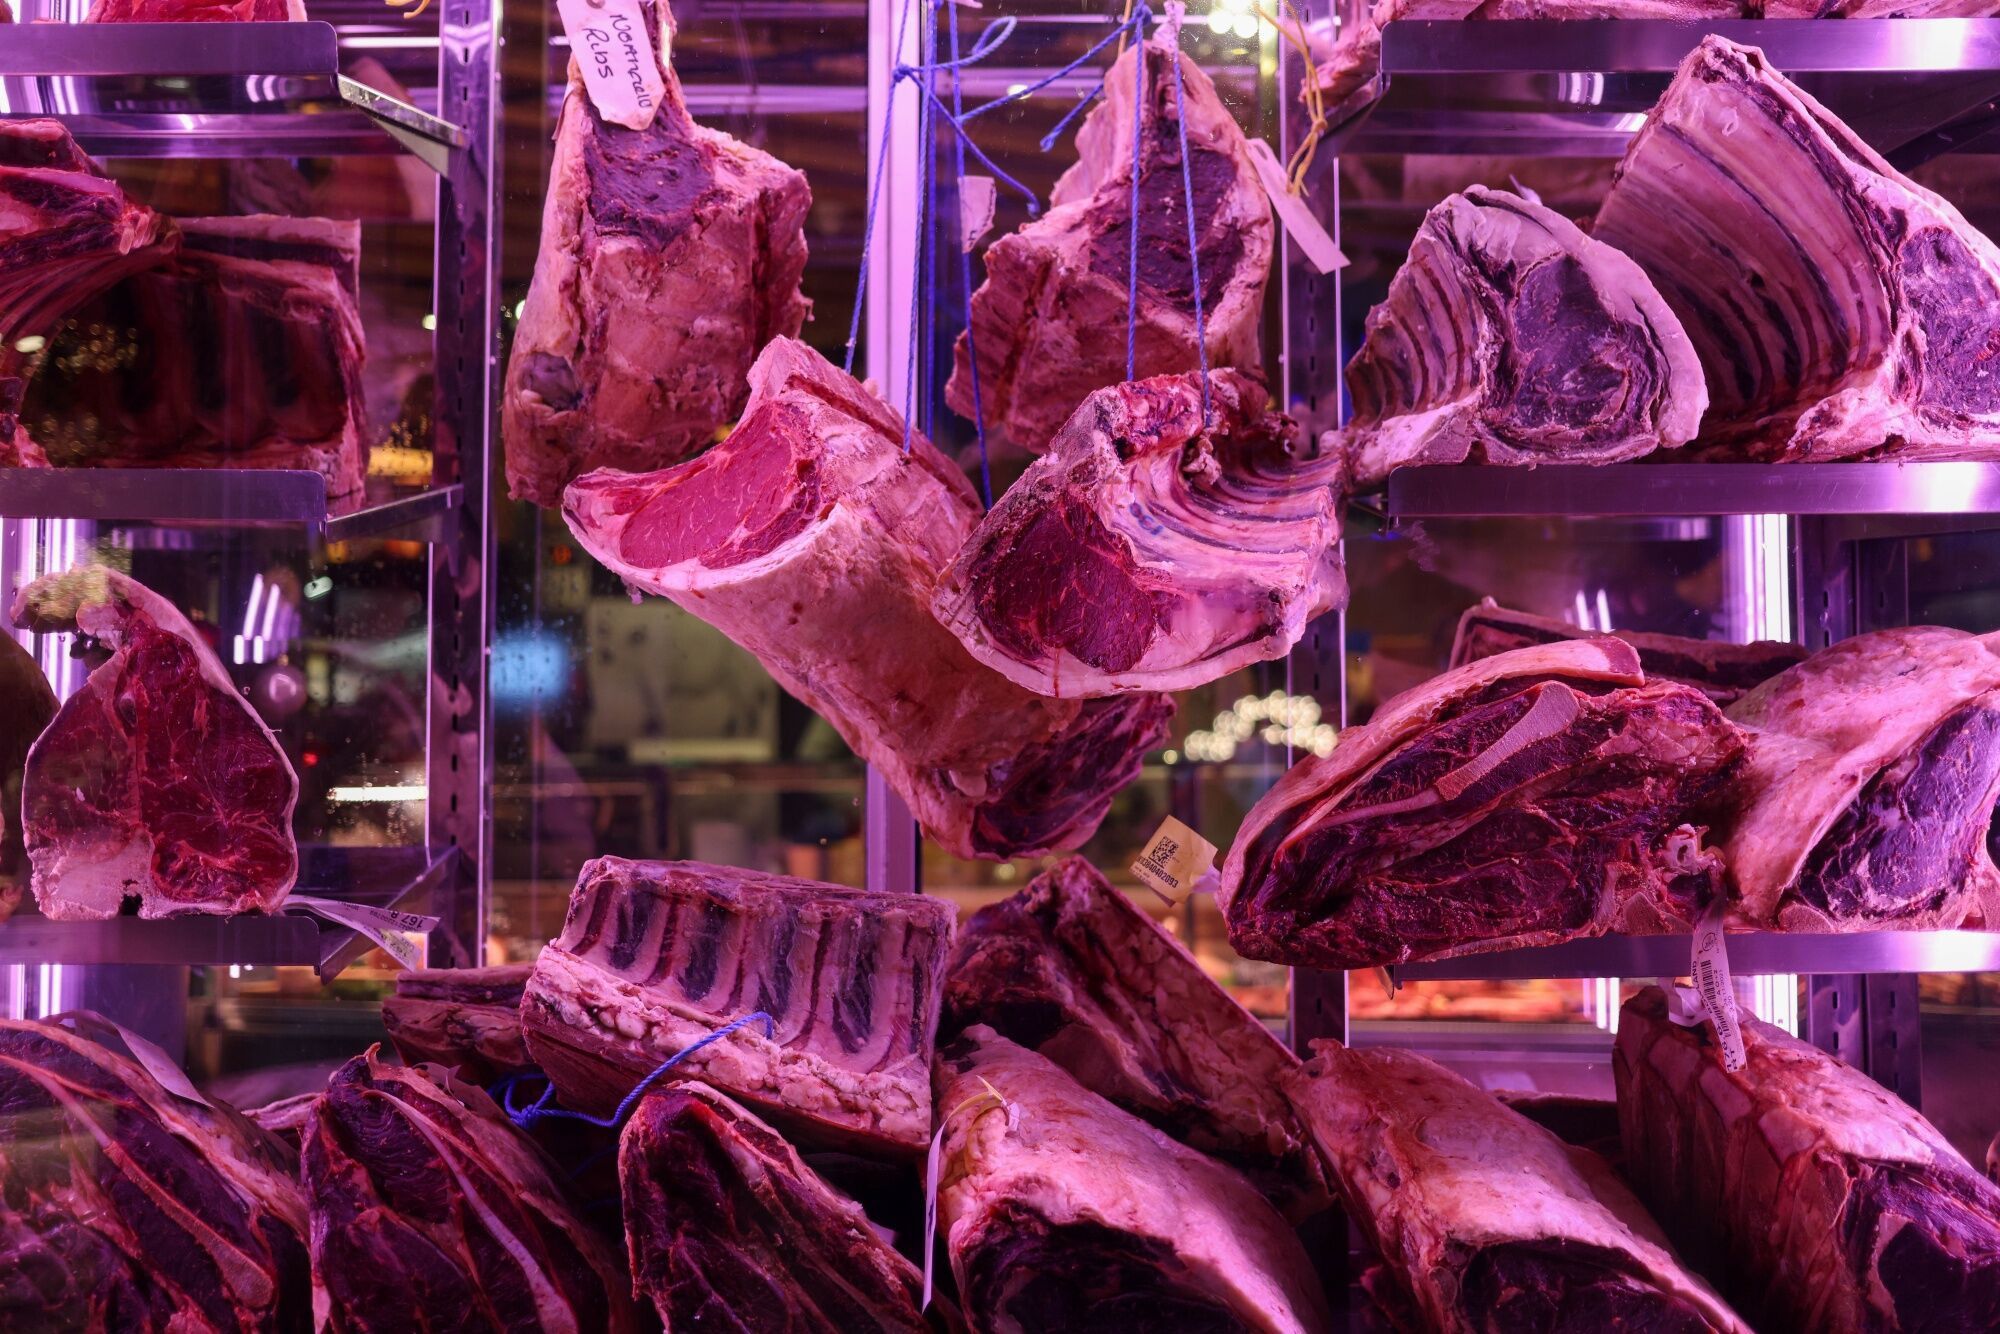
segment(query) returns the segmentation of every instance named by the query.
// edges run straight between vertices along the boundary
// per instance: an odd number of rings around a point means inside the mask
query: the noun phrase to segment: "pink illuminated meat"
[[[97,23],[303,21],[307,17],[302,0],[94,0],[84,22]]]

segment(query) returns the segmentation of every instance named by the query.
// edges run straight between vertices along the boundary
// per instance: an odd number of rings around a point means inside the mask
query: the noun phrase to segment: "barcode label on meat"
[[[389,953],[402,968],[413,970],[424,966],[420,948],[406,933],[426,934],[438,925],[438,917],[403,911],[342,902],[310,896],[291,895],[283,902],[286,909],[300,909],[356,931]]]
[[[1146,887],[1172,904],[1177,903],[1213,865],[1218,849],[1176,818],[1168,817],[1131,866],[1132,871]]]
[[[639,0],[558,0],[558,9],[585,91],[603,120],[637,130],[648,128],[657,114],[664,92],[664,83]],[[664,44],[667,34],[663,27],[658,38]]]
[[[1695,929],[1690,977],[1722,1050],[1725,1071],[1734,1072],[1743,1068],[1746,1059],[1728,963],[1724,927],[1727,903],[1719,896],[1703,913]]]
[[[1318,271],[1323,274],[1345,267],[1348,262],[1334,241],[1300,196],[1291,194],[1285,170],[1268,144],[1260,138],[1248,139],[1249,155],[1280,224],[1287,235]]]

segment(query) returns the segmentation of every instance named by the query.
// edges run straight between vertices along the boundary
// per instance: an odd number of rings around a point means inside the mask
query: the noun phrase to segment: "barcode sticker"
[[[390,954],[402,968],[414,970],[424,966],[421,951],[406,933],[426,934],[437,926],[439,918],[433,916],[350,903],[310,896],[293,895],[284,900],[283,908],[303,910],[358,932]]]
[[[664,94],[664,82],[647,27],[639,0],[558,0],[558,10],[578,70],[589,98],[603,119],[638,131],[649,127],[658,111]],[[668,34],[663,25],[658,37],[664,46]]]
[[[1248,140],[1251,159],[1282,228],[1317,271],[1323,274],[1345,267],[1348,262],[1334,241],[1301,197],[1291,194],[1286,172],[1267,142],[1253,136]]]
[[[1724,926],[1727,904],[1719,895],[1703,912],[1694,932],[1690,977],[1702,1007],[1713,1027],[1722,1052],[1725,1071],[1735,1072],[1744,1068],[1746,1058],[1728,962]]]
[[[1213,865],[1218,849],[1176,818],[1168,816],[1131,866],[1132,871],[1144,885],[1171,905],[1177,903]]]

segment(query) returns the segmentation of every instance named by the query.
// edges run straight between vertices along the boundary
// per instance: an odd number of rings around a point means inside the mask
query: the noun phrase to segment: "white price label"
[[[401,967],[412,970],[422,967],[422,956],[418,947],[405,933],[425,934],[436,927],[439,919],[435,916],[349,903],[310,896],[293,895],[284,900],[283,908],[302,910],[356,931],[389,953]]]
[[[1726,901],[1719,896],[1703,912],[1694,932],[1690,976],[1703,1010],[1713,1027],[1722,1052],[1725,1070],[1733,1073],[1744,1068],[1746,1057],[1727,957],[1725,931]]]
[[[1146,887],[1171,906],[1179,903],[1179,897],[1198,890],[1204,875],[1211,875],[1218,849],[1178,819],[1168,816],[1130,868]]]
[[[1268,144],[1261,139],[1252,137],[1248,142],[1251,159],[1282,228],[1318,272],[1325,274],[1346,266],[1347,259],[1301,197],[1291,194],[1285,170]]]
[[[959,183],[959,200],[962,248],[966,253],[971,253],[979,241],[993,226],[997,201],[996,181],[990,176],[973,175],[961,177]]]
[[[558,11],[587,94],[603,119],[638,131],[649,127],[658,111],[665,91],[660,66],[665,63],[665,51],[657,60],[639,0],[558,0]],[[664,47],[668,35],[663,27],[657,35]]]

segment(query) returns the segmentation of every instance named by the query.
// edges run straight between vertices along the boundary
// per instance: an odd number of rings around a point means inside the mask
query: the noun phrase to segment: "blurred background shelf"
[[[462,485],[382,492],[357,510],[330,516],[324,479],[317,473],[298,469],[0,469],[0,516],[12,518],[59,518],[245,528],[298,526],[328,542],[376,536],[435,537],[430,530],[463,503]]]
[[[1964,931],[1827,934],[1731,932],[1727,944],[1731,973],[1740,976],[1760,974],[1974,972],[2000,969],[2000,933]],[[1537,948],[1512,950],[1396,966],[1391,971],[1398,983],[1435,980],[1685,976],[1691,957],[1690,937],[1683,935],[1654,936],[1604,936]]]
[[[1683,517],[1764,514],[1856,516],[2000,515],[2000,464],[1952,462],[1809,464],[1627,464],[1606,466],[1554,465],[1532,468],[1467,465],[1400,469],[1389,478],[1385,513],[1392,519],[1527,517]]]

